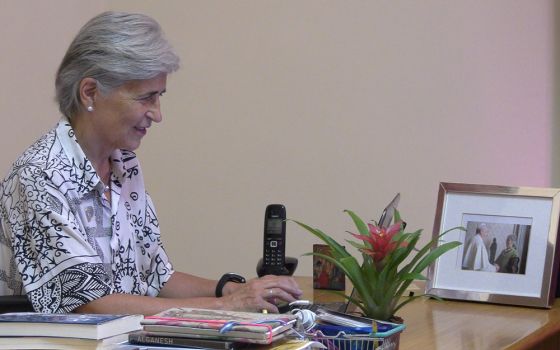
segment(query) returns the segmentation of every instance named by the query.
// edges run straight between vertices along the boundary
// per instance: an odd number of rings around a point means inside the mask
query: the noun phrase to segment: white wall
[[[2,109],[2,126],[0,130],[0,178],[4,176],[12,163],[21,152],[48,129],[54,126],[58,119],[58,109],[54,102],[54,79],[56,70],[69,44],[80,27],[93,15],[104,10],[107,6],[102,2],[78,2],[71,0],[41,1],[25,0],[1,0],[0,5],[0,76],[2,80],[0,87],[0,105]]]
[[[139,151],[149,191],[154,196],[165,241],[177,268],[215,277],[228,270],[252,275],[261,252],[264,207],[270,203],[285,203],[290,218],[299,219],[343,239],[352,226],[342,209],[352,209],[367,219],[377,218],[384,205],[400,190],[402,196],[400,208],[411,229],[425,228],[425,242],[431,235],[439,181],[526,186],[553,186],[553,35],[552,0],[526,1],[391,1],[179,1],[117,0],[94,3],[55,0],[47,3],[11,0],[0,3],[1,76],[6,77],[0,96],[5,115],[1,136],[9,146],[0,151],[0,172],[5,173],[14,157],[58,119],[53,101],[53,75],[69,41],[86,19],[105,9],[139,11],[155,16],[182,57],[182,69],[168,79],[168,91],[163,100],[164,122],[151,130]],[[288,224],[288,254],[299,257],[317,242],[312,236]],[[302,257],[297,274],[311,275],[311,257]]]

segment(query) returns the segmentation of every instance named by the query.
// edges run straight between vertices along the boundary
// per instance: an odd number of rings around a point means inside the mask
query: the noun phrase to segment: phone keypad
[[[273,266],[284,267],[284,252],[283,245],[281,240],[267,240],[265,243],[264,260],[264,264],[269,266]]]

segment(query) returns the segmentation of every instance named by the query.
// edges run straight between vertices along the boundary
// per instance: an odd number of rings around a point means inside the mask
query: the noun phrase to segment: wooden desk
[[[532,349],[545,350],[560,350],[560,302],[558,298],[551,310],[459,301],[439,301],[422,298],[408,304],[399,311],[398,315],[403,318],[407,327],[401,335],[400,342],[400,350],[424,349],[483,350],[505,349],[510,350]],[[322,302],[329,301],[340,301],[340,297],[321,290],[313,290],[311,277],[295,277],[305,293],[303,298]]]

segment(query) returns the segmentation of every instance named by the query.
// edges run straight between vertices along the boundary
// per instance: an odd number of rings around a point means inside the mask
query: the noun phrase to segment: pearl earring
[[[93,106],[88,106],[87,109],[88,112],[92,112],[94,110]]]

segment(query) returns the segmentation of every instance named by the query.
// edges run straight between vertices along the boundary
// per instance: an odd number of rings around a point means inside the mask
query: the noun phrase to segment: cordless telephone
[[[259,277],[266,275],[292,275],[296,269],[298,264],[298,259],[293,257],[288,257],[285,255],[286,245],[286,209],[284,205],[278,204],[271,204],[266,207],[264,223],[263,250],[262,258],[259,259],[256,270]]]
[[[286,210],[284,206],[280,204],[271,204],[266,207],[265,215],[264,228],[263,253],[263,268],[266,274],[287,274],[285,266],[286,223]]]

